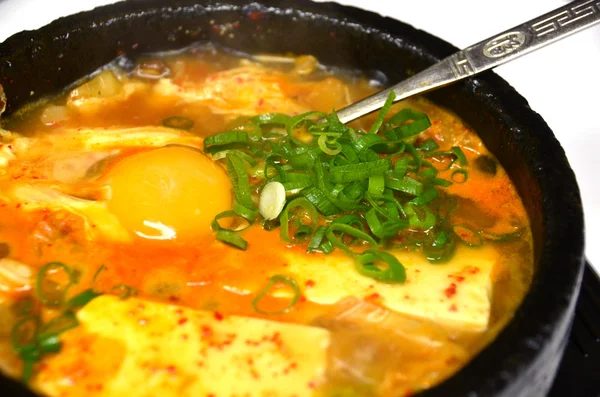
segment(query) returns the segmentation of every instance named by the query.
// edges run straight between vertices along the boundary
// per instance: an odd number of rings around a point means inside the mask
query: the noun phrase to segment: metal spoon
[[[345,123],[382,108],[391,90],[396,93],[396,101],[449,84],[505,63],[552,43],[600,22],[600,0],[577,0],[557,9],[455,53],[430,67],[385,90],[379,92],[336,112],[340,120]]]

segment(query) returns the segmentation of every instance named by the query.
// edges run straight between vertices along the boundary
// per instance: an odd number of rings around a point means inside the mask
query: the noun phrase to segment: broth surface
[[[397,255],[407,268],[406,284],[379,284],[358,274],[343,252],[306,254],[308,242],[292,245],[281,240],[277,225],[270,231],[259,222],[240,233],[249,246],[244,252],[216,240],[210,225],[215,214],[232,208],[231,185],[223,159],[201,153],[206,137],[241,126],[255,115],[275,112],[293,116],[313,110],[328,113],[377,91],[381,87],[358,73],[328,69],[309,56],[246,56],[208,48],[198,48],[179,53],[151,56],[132,62],[123,58],[62,95],[31,106],[3,121],[0,159],[0,369],[14,378],[26,370],[14,339],[27,339],[31,329],[14,325],[32,316],[45,325],[68,312],[78,313],[80,325],[60,333],[60,352],[43,355],[33,366],[30,387],[51,396],[121,395],[128,391],[110,383],[129,362],[135,337],[127,335],[148,335],[148,349],[160,352],[133,365],[135,377],[165,395],[217,395],[206,380],[199,386],[203,366],[191,369],[181,353],[181,362],[153,362],[169,354],[163,346],[187,350],[178,324],[204,341],[209,323],[225,319],[241,337],[256,324],[245,317],[306,326],[281,330],[285,347],[287,331],[294,335],[286,352],[296,358],[302,345],[323,368],[308,381],[299,374],[283,392],[275,387],[265,395],[406,396],[437,384],[465,365],[511,318],[529,286],[533,273],[532,241],[527,214],[506,172],[477,136],[457,116],[420,97],[392,105],[389,116],[407,108],[427,114],[432,126],[410,139],[415,148],[430,140],[443,152],[459,146],[468,161],[468,173],[458,173],[446,154],[427,158],[450,185],[438,187],[440,206],[453,202],[451,221],[458,243],[450,263],[429,264],[421,248],[429,230],[414,230],[400,235],[385,248]],[[257,296],[273,275],[284,275],[298,282],[300,299],[287,311],[291,291],[280,283],[257,301]],[[47,304],[65,293],[65,300],[90,290],[102,295],[81,308]],[[489,315],[473,312],[473,318],[460,317],[478,291],[487,291]],[[239,389],[252,395],[272,375],[257,373],[240,382]],[[122,323],[116,313],[135,318],[136,328],[173,318],[174,324],[157,326],[147,334]],[[370,115],[350,125],[367,132],[378,115]],[[249,170],[251,184],[265,175],[258,167]],[[55,261],[69,266],[70,276],[59,266],[43,267]],[[94,326],[111,317],[118,326]],[[415,281],[421,272],[437,282]],[[474,247],[466,243],[471,232],[476,231]],[[111,300],[106,296],[132,295],[136,297]],[[73,283],[65,292],[59,288],[72,278]],[[97,301],[115,309],[106,313]],[[240,352],[252,344],[240,342]],[[237,381],[224,377],[222,384]]]

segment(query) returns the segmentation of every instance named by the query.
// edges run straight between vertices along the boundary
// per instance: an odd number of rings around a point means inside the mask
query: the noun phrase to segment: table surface
[[[600,218],[600,184],[596,183],[594,170],[600,167],[600,157],[596,152],[600,147],[600,117],[594,113],[598,111],[597,95],[600,91],[600,24],[496,69],[498,73],[527,98],[532,108],[542,115],[561,143],[574,170],[581,190],[584,206],[586,226],[586,255],[596,270],[600,272],[600,244],[594,244],[600,237]],[[519,0],[505,0],[493,3],[477,0],[456,0],[452,1],[428,0],[339,0],[340,3],[368,9],[403,21],[442,38],[460,48],[468,46],[565,4],[566,0],[527,1]],[[59,17],[113,2],[115,0],[60,0],[56,1],[38,0],[0,0],[0,42],[16,32],[38,28]]]

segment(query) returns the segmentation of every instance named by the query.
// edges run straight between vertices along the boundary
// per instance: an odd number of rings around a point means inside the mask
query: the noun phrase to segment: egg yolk
[[[196,149],[173,146],[153,150],[128,157],[119,162],[109,171],[108,182],[111,192],[108,202],[109,209],[116,215],[126,228],[143,238],[161,240],[187,240],[208,235],[211,231],[210,225],[216,215],[221,212],[230,209],[232,204],[232,185],[224,169]]]

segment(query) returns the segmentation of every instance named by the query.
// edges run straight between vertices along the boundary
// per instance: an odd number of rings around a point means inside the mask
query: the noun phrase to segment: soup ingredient
[[[255,189],[266,189],[269,183],[278,182],[290,196],[301,195],[287,203],[279,218],[281,226],[280,234],[283,241],[299,245],[312,238],[308,250],[328,253],[337,248],[353,256],[362,251],[368,243],[374,251],[358,257],[356,265],[362,275],[391,283],[402,283],[405,279],[402,264],[394,257],[378,253],[375,249],[395,244],[402,234],[415,228],[428,235],[424,247],[431,262],[445,262],[453,256],[455,243],[447,213],[442,214],[436,206],[441,187],[451,186],[452,182],[438,177],[439,170],[425,158],[448,158],[445,170],[452,178],[458,174],[463,175],[466,183],[468,160],[461,148],[454,146],[445,151],[436,150],[437,145],[413,145],[419,135],[432,125],[425,113],[406,108],[386,119],[395,97],[392,93],[368,133],[340,123],[335,113],[308,112],[292,117],[277,113],[265,114],[253,117],[248,122],[229,131],[210,136],[204,142],[205,151],[226,160],[236,199],[233,212],[251,222],[257,218],[253,195]],[[386,262],[387,270],[383,271],[372,262]],[[249,168],[257,170],[257,164],[263,165],[262,169],[249,174]]]
[[[191,119],[181,116],[172,116],[162,121],[164,122],[162,123],[165,127],[185,130],[189,130],[193,127],[194,123]]]
[[[217,214],[231,207],[231,184],[224,170],[217,164],[201,153],[193,149],[173,146],[144,152],[121,160],[108,172],[108,181],[111,190],[108,207],[130,231],[143,238],[161,240],[188,240],[211,233],[211,223]]]
[[[83,340],[108,338],[117,348],[104,351],[103,356],[116,355],[111,371],[115,374],[103,382],[102,394],[109,396],[125,395],[140,396],[152,389],[152,394],[164,396],[227,396],[236,394],[248,396],[278,395],[314,396],[318,385],[322,382],[327,359],[327,349],[330,342],[329,332],[322,328],[268,321],[246,317],[229,316],[132,298],[124,301],[112,296],[102,296],[92,301],[77,314],[81,327],[63,335],[64,350],[73,349]],[[59,355],[46,360],[34,386],[51,395],[58,395],[69,387],[64,379],[74,378],[82,386],[95,382],[94,378],[97,358],[90,355],[79,355],[77,364],[65,366],[72,358],[67,355]],[[87,373],[81,373],[80,368],[88,369]]]
[[[69,109],[65,106],[50,105],[45,108],[40,117],[41,122],[46,125],[51,126],[66,120],[69,118]]]
[[[300,289],[296,281],[292,278],[281,275],[274,275],[269,280],[262,290],[257,294],[252,303],[254,309],[257,313],[270,315],[271,314],[280,314],[288,312],[298,301],[301,294]],[[263,310],[259,305],[263,297],[273,288],[278,285],[282,285],[287,287],[292,290],[293,294],[291,299],[283,309],[268,311]]]
[[[406,283],[399,285],[363,276],[360,272],[352,271],[355,260],[347,255],[335,253],[317,258],[292,251],[284,254],[285,261],[290,264],[286,269],[299,285],[312,285],[303,292],[307,300],[322,304],[334,304],[344,297],[353,296],[373,301],[394,311],[421,319],[428,320],[453,328],[471,332],[480,332],[487,329],[491,310],[491,300],[494,268],[499,258],[495,249],[488,245],[475,250],[461,245],[453,258],[443,265],[432,265],[419,252],[394,250],[387,251],[403,264],[406,274]],[[281,297],[290,297],[288,290],[281,290],[275,295]]]
[[[286,196],[285,187],[279,182],[268,182],[263,188],[260,195],[259,204],[259,209],[261,214],[265,220],[272,220],[277,218],[285,206],[286,200]]]
[[[31,212],[43,210],[48,210],[57,211],[66,210],[75,215],[85,224],[85,236],[87,240],[95,240],[100,238],[104,238],[109,240],[125,242],[131,241],[131,234],[122,224],[118,218],[109,210],[105,202],[80,199],[62,193],[52,188],[21,183],[14,185],[12,190],[8,195],[15,201],[22,204],[18,207],[24,211]]]
[[[33,273],[30,267],[18,261],[3,256],[0,260],[0,296],[4,295],[9,296],[17,296],[30,290],[31,283],[33,279]]]
[[[283,74],[263,67],[257,64],[253,64],[211,74],[204,81],[190,81],[180,84],[170,79],[160,79],[153,88],[155,93],[164,97],[175,97],[182,101],[193,104],[207,104],[213,113],[237,116],[244,115],[249,116],[265,112],[276,111],[291,114],[305,112],[310,109],[290,98],[283,89],[284,87],[280,82]]]
[[[314,324],[330,330],[331,336],[327,374],[328,381],[325,395],[338,395],[334,392],[345,389],[351,390],[362,396],[374,395],[389,396],[399,396],[410,395],[413,390],[430,387],[448,374],[451,369],[447,362],[464,359],[468,353],[451,336],[446,330],[433,322],[419,321],[383,308],[373,303],[354,298],[347,298],[332,306],[331,310],[315,320]],[[428,365],[423,365],[424,360],[428,360]]]

